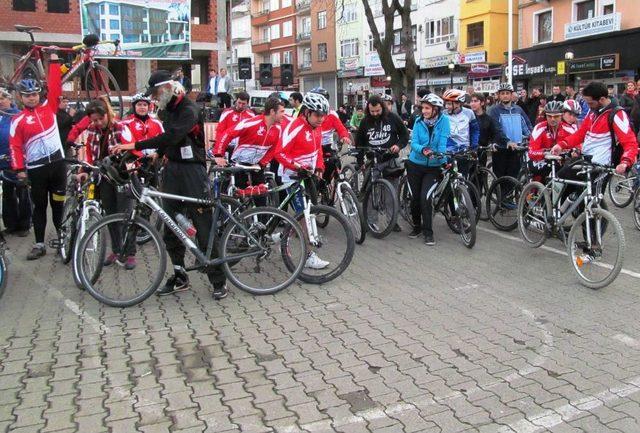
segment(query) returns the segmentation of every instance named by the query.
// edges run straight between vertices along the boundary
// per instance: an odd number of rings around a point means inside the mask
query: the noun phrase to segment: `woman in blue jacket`
[[[413,231],[409,234],[409,238],[416,238],[423,234],[425,245],[435,245],[432,227],[432,220],[433,212],[431,199],[427,199],[427,193],[436,182],[441,172],[440,166],[446,161],[442,158],[429,158],[431,152],[444,153],[450,133],[450,122],[443,110],[443,100],[435,94],[428,94],[421,99],[422,117],[414,123],[409,160],[406,164],[408,182],[413,193],[411,205],[411,209],[414,226]]]

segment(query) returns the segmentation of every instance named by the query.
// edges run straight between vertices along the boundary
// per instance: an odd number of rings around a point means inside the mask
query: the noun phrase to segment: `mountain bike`
[[[110,40],[100,41],[97,35],[88,35],[83,38],[83,43],[70,48],[53,46],[44,46],[36,44],[33,32],[43,29],[37,26],[14,25],[16,30],[29,35],[31,42],[28,52],[21,56],[11,53],[0,53],[0,84],[13,88],[23,78],[32,78],[46,84],[46,74],[43,62],[45,52],[54,51],[72,58],[70,62],[61,65],[62,79],[63,84],[77,78],[80,82],[76,87],[76,92],[84,97],[78,98],[87,102],[105,96],[112,100],[120,118],[122,118],[124,107],[121,91],[116,80],[112,74],[106,67],[101,65],[96,58],[99,46],[114,45],[116,50],[108,55],[113,56],[117,55],[120,45],[120,40],[108,41]]]
[[[518,152],[520,159],[520,169],[517,177],[505,176],[499,178],[492,183],[486,196],[486,207],[487,217],[493,226],[502,231],[513,231],[518,225],[518,220],[517,205],[522,192],[522,188],[531,180],[528,163],[528,146],[518,146],[513,151]]]
[[[307,254],[302,229],[293,217],[278,209],[268,207],[252,208],[235,215],[222,203],[220,183],[214,179],[211,195],[204,197],[192,197],[159,192],[142,185],[135,169],[125,169],[116,157],[108,157],[100,162],[101,171],[111,181],[124,188],[135,201],[152,209],[186,249],[195,256],[195,263],[185,269],[206,272],[214,266],[221,266],[228,280],[242,290],[259,295],[276,293],[294,282],[302,270]],[[86,290],[99,301],[111,306],[126,307],[140,303],[158,289],[165,275],[167,254],[163,241],[156,229],[145,219],[139,216],[137,204],[128,212],[115,214],[104,217],[89,228],[79,244],[76,260],[81,281]],[[97,279],[93,283],[86,267],[87,255],[97,254],[88,247],[97,235],[112,243],[110,251],[121,251],[120,259],[134,242],[139,231],[146,231],[151,238],[149,242],[138,246],[135,254],[138,264],[132,271],[119,266],[102,267]],[[185,215],[177,214],[173,219],[159,205],[157,198],[165,200],[176,200],[194,205],[193,213],[213,207],[213,216],[205,251],[201,250],[193,239],[198,233]],[[217,167],[216,171],[224,172],[237,171],[236,167]],[[219,224],[227,219],[223,234],[219,237]],[[220,257],[212,258],[213,248],[217,248]],[[109,236],[110,232],[120,233],[119,239]],[[96,261],[101,264],[105,257],[103,252]]]
[[[475,188],[475,191],[478,196],[478,206],[476,206],[477,218],[483,220],[488,220],[489,218],[486,205],[485,207],[482,203],[486,203],[486,197],[488,197],[490,188],[496,180],[496,176],[491,169],[481,165],[480,161],[483,154],[492,152],[494,148],[493,144],[488,146],[482,146],[478,147],[476,155],[472,155],[470,158],[469,174],[468,179]]]
[[[592,163],[590,156],[584,155],[579,159],[570,163],[570,167],[579,170],[578,175],[584,176],[584,181],[564,179],[558,177],[556,173],[557,164],[563,157],[547,154],[544,159],[552,163],[552,170],[547,185],[534,181],[524,186],[518,206],[518,224],[521,236],[529,247],[540,247],[550,235],[556,235],[565,243],[572,267],[583,285],[593,289],[598,289],[606,286],[615,280],[622,267],[624,255],[625,239],[622,227],[614,215],[602,207],[603,201],[602,191],[608,178],[616,171],[612,168]],[[562,199],[562,190],[568,185],[576,186],[583,189],[580,194],[574,192]],[[570,227],[568,236],[566,224],[569,218],[576,218]]]

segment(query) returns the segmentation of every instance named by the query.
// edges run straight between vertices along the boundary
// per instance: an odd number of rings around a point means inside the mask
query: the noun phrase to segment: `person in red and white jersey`
[[[254,165],[259,164],[263,169],[258,172],[250,172],[252,185],[257,185],[265,182],[264,169],[272,159],[279,141],[282,132],[281,121],[284,114],[284,104],[280,99],[268,98],[265,103],[264,114],[239,122],[235,127],[227,130],[217,142],[214,148],[215,163],[220,166],[225,166],[229,163],[224,156],[231,140],[237,139],[238,143],[232,153],[231,160],[241,165]],[[240,187],[247,187],[249,183],[249,177],[239,172],[236,176],[236,184]]]
[[[237,97],[233,107],[225,109],[220,116],[216,129],[216,137],[220,137],[228,130],[234,127],[243,120],[255,117],[256,115],[249,107],[250,95],[246,92],[240,92]],[[233,148],[237,144],[237,140],[233,140],[228,147]]]
[[[60,65],[56,53],[51,53],[48,74],[48,99],[41,103],[40,93],[43,86],[35,79],[23,79],[17,86],[21,101],[25,108],[12,119],[10,130],[10,147],[12,167],[17,173],[17,179],[24,182],[28,178],[31,184],[31,194],[34,207],[33,214],[33,221],[35,237],[35,245],[27,256],[27,260],[35,260],[47,254],[44,242],[47,220],[47,203],[51,202],[52,218],[55,228],[59,229],[62,220],[66,181],[66,168],[63,160],[64,154],[56,118],[60,98],[62,91]]]
[[[134,142],[146,140],[157,136],[164,132],[163,126],[160,120],[149,115],[149,111],[151,103],[151,98],[140,93],[133,96],[131,102],[133,112],[122,120],[122,124],[126,125],[133,135]],[[145,149],[145,154],[150,149]]]
[[[307,93],[303,99],[303,111],[283,132],[275,152],[275,158],[280,164],[279,173],[284,185],[292,183],[291,177],[300,171],[311,172],[315,173],[317,177],[321,177],[325,167],[323,158],[321,126],[329,111],[329,103],[322,95],[314,93]],[[314,269],[325,269],[330,263],[319,258],[316,252],[308,245],[311,251],[304,266]],[[304,212],[304,201],[301,191],[298,191],[292,201],[292,206],[297,214]]]

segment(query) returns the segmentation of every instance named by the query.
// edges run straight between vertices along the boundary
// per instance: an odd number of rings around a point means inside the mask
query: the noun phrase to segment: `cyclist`
[[[18,84],[18,91],[24,108],[12,121],[10,133],[10,142],[12,167],[17,173],[18,180],[23,181],[29,180],[31,184],[31,193],[33,204],[33,220],[35,236],[35,245],[27,256],[27,260],[35,260],[47,254],[44,242],[47,220],[47,202],[50,202],[54,227],[58,230],[62,221],[63,208],[66,184],[66,168],[63,160],[64,153],[56,121],[59,99],[62,91],[60,67],[57,54],[51,53],[47,84],[48,90],[47,100],[41,103],[42,85],[35,79],[23,79]]]
[[[513,98],[514,90],[512,85],[508,83],[500,83],[498,90],[498,94],[499,102],[489,110],[489,114],[494,120],[500,124],[503,133],[506,138],[506,142],[498,143],[498,150],[492,154],[492,168],[497,178],[505,176],[517,177],[520,167],[520,159],[518,155],[514,150],[518,145],[524,142],[530,134],[532,127],[528,117],[522,109],[522,108],[513,102]]]
[[[238,143],[231,156],[231,160],[236,163],[250,165],[259,164],[263,169],[259,172],[250,172],[251,183],[248,176],[243,173],[236,174],[236,184],[240,187],[246,187],[250,184],[257,185],[265,183],[264,169],[272,159],[282,131],[281,123],[284,115],[284,103],[280,98],[270,98],[266,100],[263,114],[250,119],[246,119],[237,124],[234,128],[227,130],[217,142],[214,148],[215,163],[220,166],[227,166],[227,161],[224,156],[228,145],[232,140],[237,139]],[[263,199],[258,205],[266,203]]]
[[[142,93],[138,93],[132,97],[131,103],[132,109],[132,113],[124,119],[122,123],[128,127],[132,134],[135,142],[142,141],[157,136],[164,132],[163,126],[161,121],[149,115],[151,103],[151,98]]]
[[[224,132],[236,126],[241,121],[246,119],[255,117],[256,115],[249,107],[250,95],[246,92],[243,91],[238,94],[234,103],[233,107],[225,109],[221,115],[216,130],[216,137],[221,137]],[[234,140],[230,145],[231,148],[235,147],[237,140]]]
[[[406,165],[408,181],[412,192],[411,210],[414,228],[408,237],[414,239],[422,234],[426,245],[435,245],[432,226],[433,210],[431,198],[427,198],[428,192],[436,182],[441,173],[440,166],[446,161],[442,158],[428,158],[432,152],[444,153],[446,151],[447,141],[450,134],[450,122],[445,113],[443,100],[435,94],[430,93],[424,96],[421,100],[423,117],[415,121],[413,130],[409,160]]]
[[[14,174],[4,170],[8,170],[11,168],[9,143],[10,135],[10,127],[13,116],[20,112],[15,106],[11,92],[4,87],[0,87],[0,172],[4,171],[4,175],[6,179],[2,179],[2,218],[5,228],[6,233],[11,234],[15,234],[20,237],[27,237],[31,224],[31,203],[28,188],[24,185],[17,184],[17,180]]]
[[[163,192],[180,195],[196,197],[210,197],[210,191],[206,168],[203,119],[200,108],[185,95],[185,89],[165,70],[157,70],[150,75],[148,95],[153,95],[160,109],[166,110],[166,119],[164,123],[165,132],[152,138],[129,145],[116,146],[117,151],[128,150],[158,149],[167,159],[163,181]],[[167,295],[189,289],[189,280],[185,268],[185,247],[170,229],[165,227],[164,241],[174,267],[174,275],[169,278],[163,288],[159,290],[158,295]],[[196,229],[199,248],[206,250],[212,221],[212,212],[210,208],[204,208],[169,200],[162,200],[165,210],[173,219],[178,212],[184,214],[191,219]],[[213,298],[217,300],[227,297],[226,278],[221,266],[216,266],[207,270],[207,276],[213,287]],[[217,247],[213,247],[213,258],[217,257]]]
[[[445,106],[447,110],[447,115],[450,122],[450,136],[447,145],[447,151],[454,153],[464,152],[469,149],[475,150],[478,145],[480,129],[474,112],[470,109],[463,106],[467,99],[467,93],[458,89],[450,89],[445,91],[442,98],[445,102]],[[460,172],[466,177],[468,174],[469,165],[467,160],[460,160],[458,166]]]
[[[356,146],[363,148],[371,148],[379,150],[383,149],[388,151],[391,154],[382,158],[376,168],[383,174],[388,171],[401,168],[398,157],[400,150],[407,146],[409,138],[409,133],[402,119],[396,114],[388,110],[388,106],[382,100],[379,96],[375,95],[370,97],[367,103],[365,111],[365,116],[361,122],[356,135]],[[361,167],[364,161],[365,151],[360,151],[357,157],[357,165]],[[396,176],[389,179],[397,189],[399,178]],[[398,232],[401,231],[400,227],[397,223],[393,230]]]
[[[481,147],[486,147],[501,142],[505,142],[505,138],[499,123],[486,113],[486,97],[481,93],[475,93],[471,95],[470,102],[470,106],[476,116],[479,127],[479,134],[478,145]],[[482,166],[486,166],[487,158],[487,152],[482,152],[479,156],[479,164]]]
[[[387,108],[388,113],[389,112],[394,113],[396,112],[394,103],[393,98],[390,94],[384,93],[382,95],[381,93],[381,98],[384,102]]]
[[[577,126],[564,122],[563,117],[565,108],[563,102],[557,101],[551,101],[545,105],[544,110],[545,120],[537,124],[531,133],[529,145],[529,165],[531,173],[540,181],[544,183],[551,170],[551,169],[544,159],[544,154],[549,151],[558,141],[563,139],[577,131]],[[576,101],[567,101],[574,103]]]
[[[301,114],[292,122],[286,128],[282,134],[275,152],[275,157],[280,164],[279,173],[284,184],[291,183],[291,177],[300,171],[306,171],[315,172],[316,176],[321,178],[325,168],[323,157],[323,132],[322,128],[330,112],[328,100],[319,93],[309,92],[304,96]],[[305,266],[312,269],[323,269],[330,265],[330,262],[322,260],[315,252],[311,252],[306,261]],[[291,203],[296,213],[300,213],[304,211],[303,195],[299,192]]]

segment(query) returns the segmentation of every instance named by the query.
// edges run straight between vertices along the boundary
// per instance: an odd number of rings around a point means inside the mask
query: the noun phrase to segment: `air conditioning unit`
[[[450,51],[456,51],[458,47],[458,42],[457,40],[454,40],[446,42],[446,49]]]

